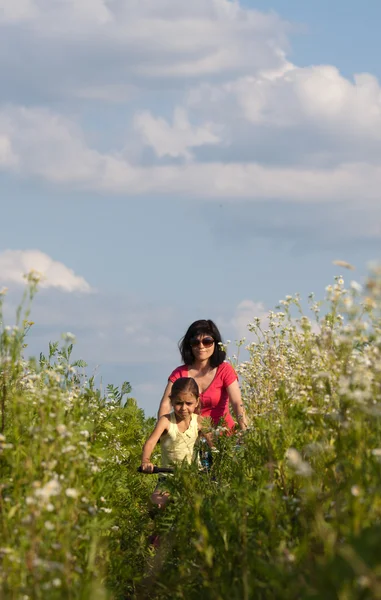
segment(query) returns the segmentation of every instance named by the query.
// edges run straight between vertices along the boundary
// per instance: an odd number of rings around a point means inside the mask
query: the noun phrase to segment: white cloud
[[[31,19],[37,16],[37,12],[35,3],[31,0],[0,0],[0,22],[11,23],[27,20]]]
[[[13,152],[11,143],[9,138],[5,135],[0,135],[0,168],[4,169],[11,168],[17,165],[17,158]]]
[[[287,25],[276,16],[243,8],[239,3],[226,0],[115,0],[111,3],[101,0],[68,0],[64,2],[0,0],[2,23],[0,27],[0,75],[4,74],[2,90],[11,97],[17,63],[28,65],[28,73],[22,72],[17,87],[24,84],[45,99],[46,85],[54,87],[62,102],[62,114],[43,108],[0,105],[0,169],[12,171],[16,176],[36,177],[72,188],[127,195],[156,194],[209,198],[279,199],[302,202],[341,201],[378,205],[381,179],[381,89],[376,78],[368,74],[355,75],[353,82],[341,76],[335,67],[327,65],[298,68],[285,58]],[[77,110],[75,119],[69,116],[65,100],[68,88],[75,99],[117,101],[141,94],[146,108],[136,113],[129,131],[127,123],[125,139],[113,145],[101,123],[96,131],[84,131]],[[166,91],[163,107],[164,116],[152,112],[155,84],[155,78]],[[15,51],[9,55],[16,63],[1,62],[1,44],[10,37]],[[168,77],[188,78],[182,89],[168,84]],[[147,158],[143,145],[149,146],[153,151]],[[33,77],[33,84],[26,84],[29,71]],[[151,78],[149,85],[140,78]]]
[[[33,270],[42,274],[43,278],[40,285],[45,288],[55,288],[65,292],[90,292],[91,288],[84,278],[75,274],[72,270],[64,265],[64,264],[54,260],[44,253],[38,250],[7,250],[0,253],[0,281],[20,283],[24,282],[23,276]]]
[[[252,322],[255,318],[259,318],[263,321],[266,320],[267,312],[263,303],[261,302],[256,302],[246,299],[240,302],[237,306],[233,317],[230,322],[230,326],[233,328],[236,335],[236,339],[251,338],[252,336],[248,329],[248,324]]]
[[[49,181],[64,182],[80,182],[92,179],[98,169],[99,159],[98,153],[88,147],[81,130],[75,123],[60,115],[43,108],[30,109],[22,107],[8,107],[0,110],[0,138],[7,139],[8,149],[12,148],[14,158],[11,165],[22,175],[28,175],[41,176]]]
[[[52,182],[66,184],[82,189],[131,195],[153,193],[214,198],[279,199],[303,202],[341,200],[374,203],[378,205],[381,182],[381,164],[368,164],[364,162],[350,162],[341,164],[333,168],[296,166],[267,166],[256,162],[246,163],[233,162],[229,164],[218,162],[199,163],[191,162],[183,165],[143,166],[130,164],[121,153],[109,154],[90,148],[80,128],[67,118],[42,109],[11,108],[0,111],[0,135],[7,138],[13,153],[12,169],[22,175],[37,176]],[[178,144],[178,151],[186,152],[185,145]]]
[[[301,68],[289,63],[284,68],[270,75],[266,70],[255,76],[249,75],[219,85],[203,83],[188,92],[186,105],[193,118],[211,119],[216,125],[224,121],[223,134],[221,138],[221,149],[229,148],[229,156],[238,157],[245,153],[245,160],[321,166],[352,162],[377,162],[381,153],[381,88],[375,76],[366,73],[355,75],[352,81],[343,77],[336,68],[330,65],[324,65]]]
[[[154,118],[149,111],[143,111],[136,115],[134,120],[135,128],[140,132],[147,144],[151,146],[158,157],[168,156],[175,157],[183,157],[187,159],[192,159],[192,154],[189,149],[194,147],[212,144],[217,144],[219,140],[218,136],[213,132],[213,128],[210,124],[206,124],[201,127],[191,126],[187,112],[183,108],[178,108],[174,110],[173,125],[168,124],[163,118]]]
[[[239,2],[227,0],[117,0],[111,2],[100,0],[67,0],[63,2],[48,0],[0,0],[0,74],[7,84],[1,93],[13,101],[34,94],[50,98],[52,93],[64,97],[78,94],[85,80],[89,96],[93,87],[95,96],[104,84],[110,87],[130,85],[132,80],[166,78],[170,80],[211,76],[225,77],[233,73],[256,72],[261,68],[276,69],[285,61],[280,50],[287,47],[285,32],[289,26],[273,13],[266,14],[240,6]]]

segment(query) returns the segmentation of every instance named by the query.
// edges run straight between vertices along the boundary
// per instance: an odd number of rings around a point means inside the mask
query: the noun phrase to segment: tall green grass
[[[4,417],[0,459],[1,488],[0,505],[0,589],[4,598],[114,598],[252,599],[290,598],[323,599],[381,598],[381,271],[374,270],[364,290],[354,282],[346,290],[341,276],[327,289],[323,304],[310,297],[310,317],[303,314],[299,297],[287,296],[276,311],[270,313],[265,324],[255,319],[248,327],[254,340],[247,344],[248,359],[237,367],[251,425],[243,440],[218,434],[211,474],[199,474],[195,465],[180,469],[167,481],[173,501],[151,521],[148,512],[148,497],[156,478],[136,474],[142,443],[153,425],[130,397],[127,383],[120,391],[111,386],[103,396],[82,373],[83,366],[70,363],[72,347],[69,335],[61,348],[51,344],[49,355],[35,362],[22,360],[29,315],[19,312],[18,329],[1,327],[0,399]],[[153,528],[160,533],[160,547],[154,551],[146,541]]]

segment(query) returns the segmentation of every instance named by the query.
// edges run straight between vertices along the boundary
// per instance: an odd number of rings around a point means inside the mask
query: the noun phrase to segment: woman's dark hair
[[[184,336],[179,343],[179,348],[182,359],[185,365],[191,365],[195,360],[190,343],[191,339],[200,335],[207,335],[213,337],[215,342],[213,355],[210,358],[210,366],[213,368],[217,367],[226,359],[226,352],[220,345],[222,341],[221,335],[215,323],[211,320],[199,320],[192,323]]]
[[[198,385],[194,379],[190,377],[180,377],[174,382],[171,389],[170,396],[171,400],[176,398],[180,392],[188,392],[192,394],[197,398],[199,398],[199,390]]]

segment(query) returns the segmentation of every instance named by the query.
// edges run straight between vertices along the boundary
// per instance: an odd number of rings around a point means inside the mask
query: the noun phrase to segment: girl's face
[[[192,393],[187,391],[182,391],[184,392],[179,392],[175,398],[171,400],[172,405],[175,413],[177,417],[181,420],[185,419],[193,414],[198,406],[199,402],[198,398]]]

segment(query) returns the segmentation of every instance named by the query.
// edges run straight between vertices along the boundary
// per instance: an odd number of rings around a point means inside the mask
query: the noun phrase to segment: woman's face
[[[192,352],[196,360],[203,360],[210,359],[214,352],[215,348],[215,341],[211,335],[207,334],[201,334],[190,339],[190,343]]]

